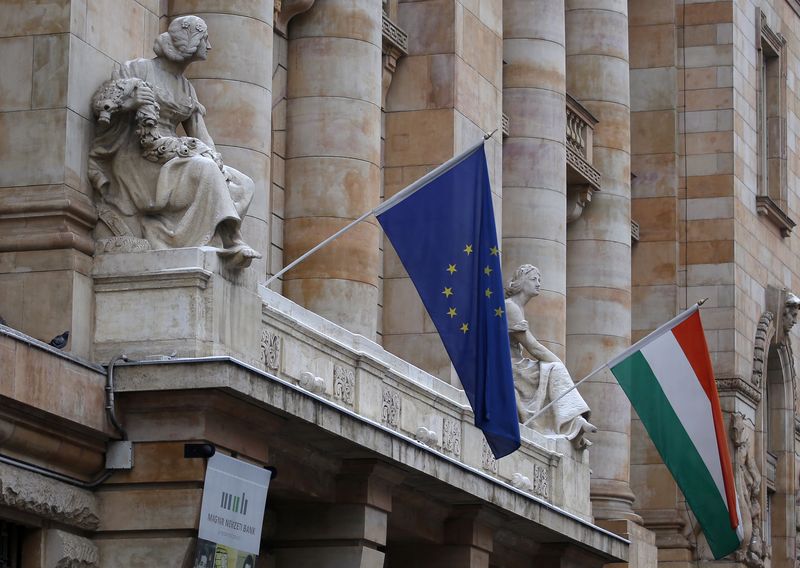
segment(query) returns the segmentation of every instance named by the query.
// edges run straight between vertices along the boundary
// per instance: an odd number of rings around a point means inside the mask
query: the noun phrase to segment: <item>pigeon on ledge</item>
[[[61,334],[53,338],[48,344],[58,349],[63,349],[67,344],[70,333],[69,331],[66,331]]]

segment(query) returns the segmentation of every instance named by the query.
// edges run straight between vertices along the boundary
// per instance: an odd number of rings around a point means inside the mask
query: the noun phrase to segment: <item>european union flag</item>
[[[499,250],[483,142],[454,159],[386,202],[376,210],[376,215],[415,286],[442,340],[474,411],[476,426],[482,430],[496,459],[510,454],[521,445],[513,382]]]

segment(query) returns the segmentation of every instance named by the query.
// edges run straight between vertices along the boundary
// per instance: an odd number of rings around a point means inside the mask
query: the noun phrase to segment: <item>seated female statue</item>
[[[539,269],[527,263],[519,267],[505,289],[505,305],[508,322],[514,382],[517,398],[517,409],[520,422],[525,423],[547,404],[554,400],[553,405],[532,421],[532,427],[544,435],[568,438],[578,447],[584,447],[591,444],[583,438],[585,433],[597,431],[589,421],[590,409],[576,389],[559,398],[565,392],[575,385],[562,361],[534,337],[525,318],[524,308],[528,301],[539,294],[541,284]]]
[[[97,131],[89,162],[89,177],[98,194],[98,211],[101,222],[97,231],[97,237],[111,236],[106,242],[144,242],[143,248],[163,249],[217,244],[220,253],[233,267],[245,267],[261,255],[242,241],[241,222],[253,197],[254,183],[249,177],[223,163],[206,128],[203,116],[206,112],[184,72],[190,63],[206,59],[210,46],[206,23],[196,16],[182,16],[172,21],[167,31],[158,37],[154,44],[155,58],[129,61],[115,70],[111,80],[103,84],[93,98],[93,107],[98,119]],[[177,135],[179,124],[188,136]]]

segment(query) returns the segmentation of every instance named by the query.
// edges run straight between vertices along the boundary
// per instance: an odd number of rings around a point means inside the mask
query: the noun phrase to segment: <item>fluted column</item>
[[[377,204],[380,196],[381,92],[382,67],[381,0],[317,0],[311,10],[293,19],[289,27],[286,187],[284,250],[286,264]],[[375,219],[366,221],[286,274],[283,293],[293,300],[352,331],[372,338],[376,336],[379,232]]]
[[[594,131],[594,166],[602,173],[602,191],[594,194],[592,202],[580,218],[569,225],[567,266],[567,364],[576,381],[630,344],[630,276],[631,272],[630,227],[630,124],[627,2],[619,0],[566,0],[567,91],[587,108],[599,121]],[[592,470],[591,492],[594,516],[598,519],[637,518],[631,508],[633,497],[630,487],[630,405],[611,373],[606,371],[580,388],[592,411],[592,422],[601,430],[592,437],[593,445],[590,455]]]
[[[245,3],[231,3],[224,0],[173,0],[170,4],[170,17],[190,14],[197,15],[206,21],[212,46],[207,61],[195,63],[188,68],[187,74],[196,90],[200,101],[209,111],[205,118],[208,129],[225,163],[241,171],[254,180],[255,186],[254,196],[243,222],[242,231],[245,241],[264,256],[252,263],[252,271],[262,280],[266,272],[266,261],[269,244],[268,210],[270,183],[272,72],[273,0],[256,0]]]
[[[564,354],[566,327],[566,170],[565,23],[564,0],[533,2],[529,0],[506,0],[503,4],[504,42],[503,109],[509,118],[509,134],[503,145],[503,273],[510,276],[519,264],[531,263],[539,267],[542,275],[542,295],[528,306],[533,312],[527,317],[535,336],[562,358]]]

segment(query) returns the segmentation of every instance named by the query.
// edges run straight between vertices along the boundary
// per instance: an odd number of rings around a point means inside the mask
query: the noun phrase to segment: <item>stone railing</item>
[[[400,51],[405,55],[408,51],[408,34],[394,23],[385,12],[382,21],[382,30],[384,41],[387,41],[394,46],[400,49]]]
[[[592,166],[593,150],[593,128],[598,122],[584,107],[567,93],[566,112],[567,195],[567,222],[571,223],[580,217],[584,209],[591,201],[593,192],[601,189],[601,176],[599,171]]]
[[[584,107],[569,95],[567,93],[566,118],[566,140],[567,146],[590,164],[592,163],[592,147],[593,129],[597,121]]]
[[[481,432],[474,425],[474,416],[463,391],[417,368],[363,337],[355,335],[269,290],[261,287],[260,292],[264,303],[261,335],[262,355],[261,363],[265,370],[345,409],[394,431],[405,438],[412,439],[441,454],[585,519],[590,516],[588,460],[581,450],[577,450],[565,439],[550,438],[521,425],[522,447],[502,460],[495,460]]]

